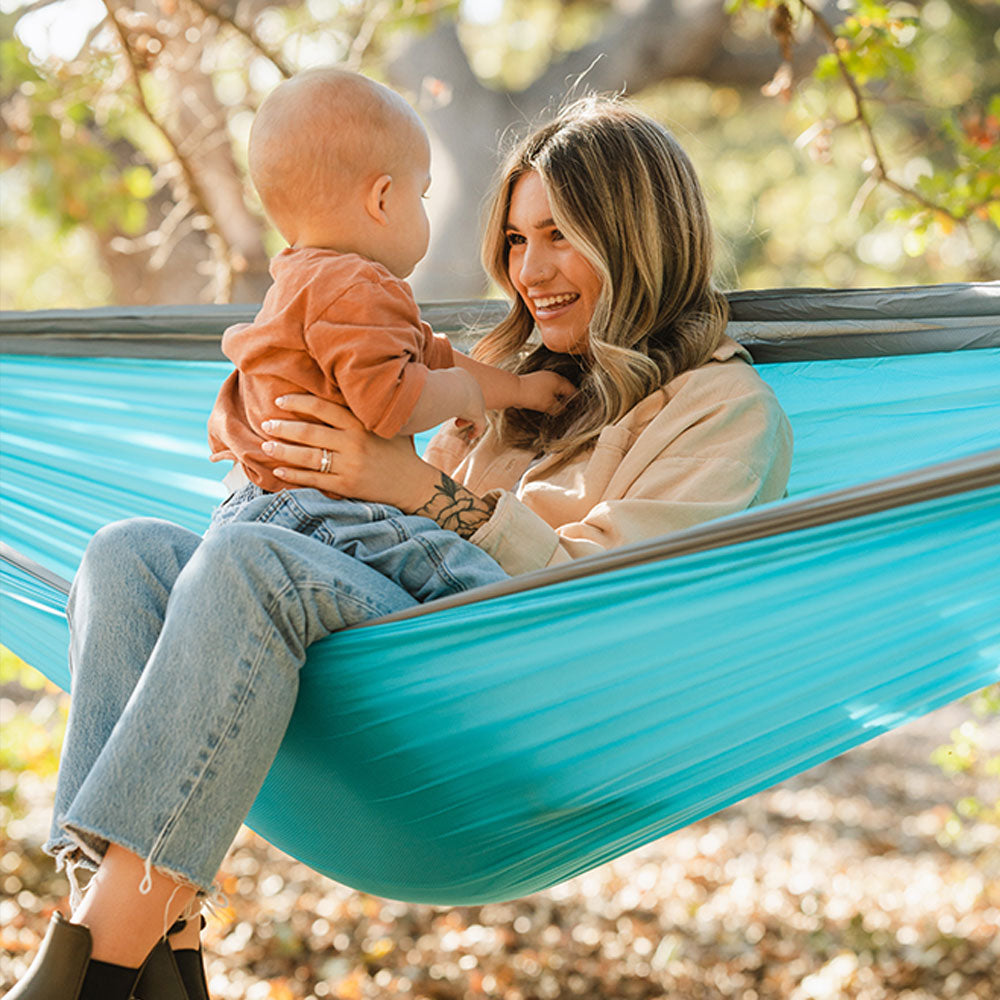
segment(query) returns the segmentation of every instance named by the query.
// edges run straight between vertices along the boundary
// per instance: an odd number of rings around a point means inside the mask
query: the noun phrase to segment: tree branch
[[[356,33],[345,61],[346,65],[352,70],[359,71],[366,53],[373,39],[375,32],[379,25],[385,21],[391,9],[391,4],[386,0],[378,0],[366,13]]]
[[[226,15],[203,0],[187,0],[187,2],[199,10],[205,15],[229,27],[241,36],[257,51],[271,62],[286,79],[294,75],[294,70],[284,60],[280,53],[272,48],[260,38],[252,26],[244,26],[235,20],[235,15]]]
[[[196,211],[206,222],[207,240],[216,262],[216,302],[227,302],[231,299],[233,279],[232,249],[211,212],[193,170],[181,150],[178,143],[163,124],[156,118],[146,101],[136,60],[124,28],[118,19],[111,0],[102,0],[108,11],[109,19],[126,57],[125,61],[136,97],[138,109],[167,143],[173,159],[181,171],[187,191]]]
[[[802,7],[810,13],[815,23],[827,41],[830,50],[836,59],[839,72],[852,97],[856,117],[845,124],[858,124],[862,129],[874,166],[869,172],[876,180],[905,197],[915,201],[931,211],[945,215],[957,222],[964,223],[968,221],[968,215],[958,214],[945,206],[933,201],[914,188],[904,185],[890,177],[883,152],[876,138],[872,124],[867,112],[867,100],[860,86],[848,67],[839,44],[841,40],[830,23],[810,0],[798,0]]]

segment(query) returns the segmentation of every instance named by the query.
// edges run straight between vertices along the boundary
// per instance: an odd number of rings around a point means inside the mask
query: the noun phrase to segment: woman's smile
[[[580,299],[578,292],[563,293],[563,294],[534,297],[529,297],[529,302],[536,320],[542,321],[554,318]]]

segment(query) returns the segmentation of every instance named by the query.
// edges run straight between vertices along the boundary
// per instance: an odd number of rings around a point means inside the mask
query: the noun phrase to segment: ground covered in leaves
[[[952,809],[957,802],[996,802],[998,788],[989,774],[946,776],[929,758],[969,713],[954,705],[564,885],[512,903],[451,909],[406,905],[355,893],[312,873],[244,829],[224,868],[227,905],[210,918],[205,936],[210,987],[215,1000],[291,1000],[295,998],[377,1000],[703,1000],[996,1000],[1000,995],[1000,847],[997,824],[970,819],[959,824]],[[6,760],[2,782],[3,840],[0,844],[0,989],[7,989],[26,968],[55,906],[65,906],[66,885],[38,849],[47,824],[54,780]],[[5,715],[14,722],[6,738],[43,729],[58,713],[53,695],[42,695],[26,708],[7,699]],[[16,731],[26,711],[35,730]]]

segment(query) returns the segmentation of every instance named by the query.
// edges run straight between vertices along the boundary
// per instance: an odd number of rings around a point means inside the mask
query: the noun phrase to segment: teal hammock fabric
[[[549,886],[720,808],[1000,677],[1000,485],[992,486],[557,584],[413,619],[339,633],[311,648],[292,725],[248,820],[264,837],[323,873],[362,890],[403,900],[456,904],[512,898]],[[0,562],[2,642],[66,687],[63,578],[70,579],[91,532],[113,518],[139,514],[167,517],[200,531],[220,493],[220,470],[205,459],[204,419],[226,367],[212,362],[7,356],[1,362],[3,455],[0,489],[5,544],[25,559]],[[1000,348],[758,366],[792,418],[796,436],[792,500],[1000,448]]]
[[[456,904],[521,896],[604,862],[996,679],[1000,657],[998,489],[917,508],[619,572],[427,618],[332,636],[322,651],[329,670],[306,671],[291,728],[250,818],[251,826],[301,860],[341,881],[382,896]]]

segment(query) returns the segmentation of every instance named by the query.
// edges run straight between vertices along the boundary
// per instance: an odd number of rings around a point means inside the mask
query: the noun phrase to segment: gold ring
[[[323,448],[322,453],[322,457],[319,471],[324,474],[329,472],[331,465],[331,455],[329,451]]]

